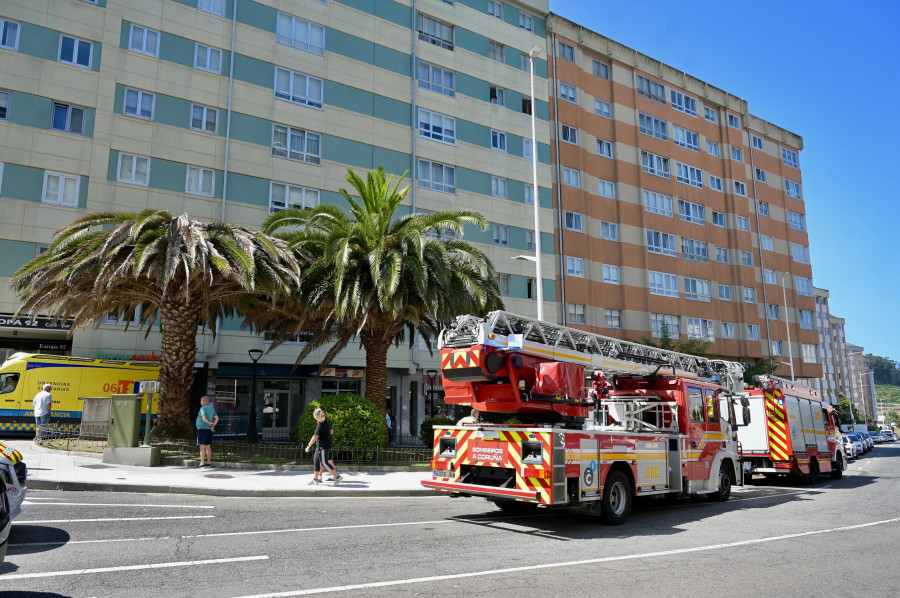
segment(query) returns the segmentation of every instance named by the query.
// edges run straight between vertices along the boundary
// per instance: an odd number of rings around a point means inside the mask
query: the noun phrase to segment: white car
[[[857,457],[860,457],[867,452],[866,446],[861,436],[856,433],[845,435],[843,437],[848,439],[854,443],[857,453]]]
[[[861,453],[861,444],[855,441],[848,436],[844,434],[842,437],[844,448],[849,460],[858,458]]]
[[[10,518],[13,519],[21,513],[21,507],[26,494],[27,468],[19,451],[0,443],[0,471],[6,486],[6,494]]]

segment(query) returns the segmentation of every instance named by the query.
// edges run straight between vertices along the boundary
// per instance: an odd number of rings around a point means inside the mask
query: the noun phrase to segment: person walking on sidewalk
[[[388,436],[388,444],[392,444],[393,440],[392,423],[390,413],[386,411],[385,417]]]
[[[324,469],[328,469],[335,486],[344,479],[336,471],[331,455],[332,447],[332,431],[331,424],[327,419],[324,411],[320,408],[316,408],[313,415],[317,423],[316,431],[304,451],[308,453],[315,442],[316,446],[314,457],[314,469],[313,478],[308,485],[320,484]]]
[[[43,386],[43,390],[37,393],[33,399],[33,403],[35,422],[35,434],[38,435],[38,427],[49,423],[52,403],[52,384],[48,383]]]
[[[210,396],[203,396],[200,401],[201,405],[196,422],[197,432],[197,442],[200,452],[200,462],[199,467],[211,467],[211,446],[214,429],[219,419],[214,408],[210,403]]]

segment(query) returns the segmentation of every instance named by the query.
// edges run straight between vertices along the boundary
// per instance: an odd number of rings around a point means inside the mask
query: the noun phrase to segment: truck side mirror
[[[749,408],[750,403],[748,398],[746,397],[741,397],[740,401],[743,408]]]
[[[743,425],[749,425],[751,421],[751,415],[749,405],[742,406],[742,411]]]

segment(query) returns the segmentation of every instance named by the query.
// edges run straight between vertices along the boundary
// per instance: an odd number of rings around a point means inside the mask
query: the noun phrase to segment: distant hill
[[[900,404],[900,386],[890,385],[876,385],[876,395],[879,401],[879,402],[890,403],[896,403]]]

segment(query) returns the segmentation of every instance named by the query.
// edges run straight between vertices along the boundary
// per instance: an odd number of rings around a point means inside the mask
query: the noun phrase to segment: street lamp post
[[[782,284],[784,308],[784,313],[787,335],[787,341],[789,356],[791,380],[795,380],[793,360],[791,343],[789,318],[786,298],[785,281],[785,274],[782,272]]]
[[[249,349],[248,353],[253,363],[252,378],[250,393],[249,415],[246,439],[247,443],[258,443],[257,427],[256,422],[256,403],[257,361],[261,358],[263,351],[259,349]]]
[[[437,370],[430,369],[425,371],[429,379],[430,387],[429,393],[430,407],[430,417],[434,418],[434,385],[435,379],[438,373]]]
[[[531,109],[532,156],[534,224],[535,234],[535,253],[536,275],[535,281],[537,306],[537,319],[543,322],[543,303],[540,224],[538,181],[537,177],[538,151],[536,136],[536,110],[537,104],[534,90],[535,66],[535,59],[543,50],[543,46],[537,45],[529,52],[530,64],[530,79],[532,104]]]

